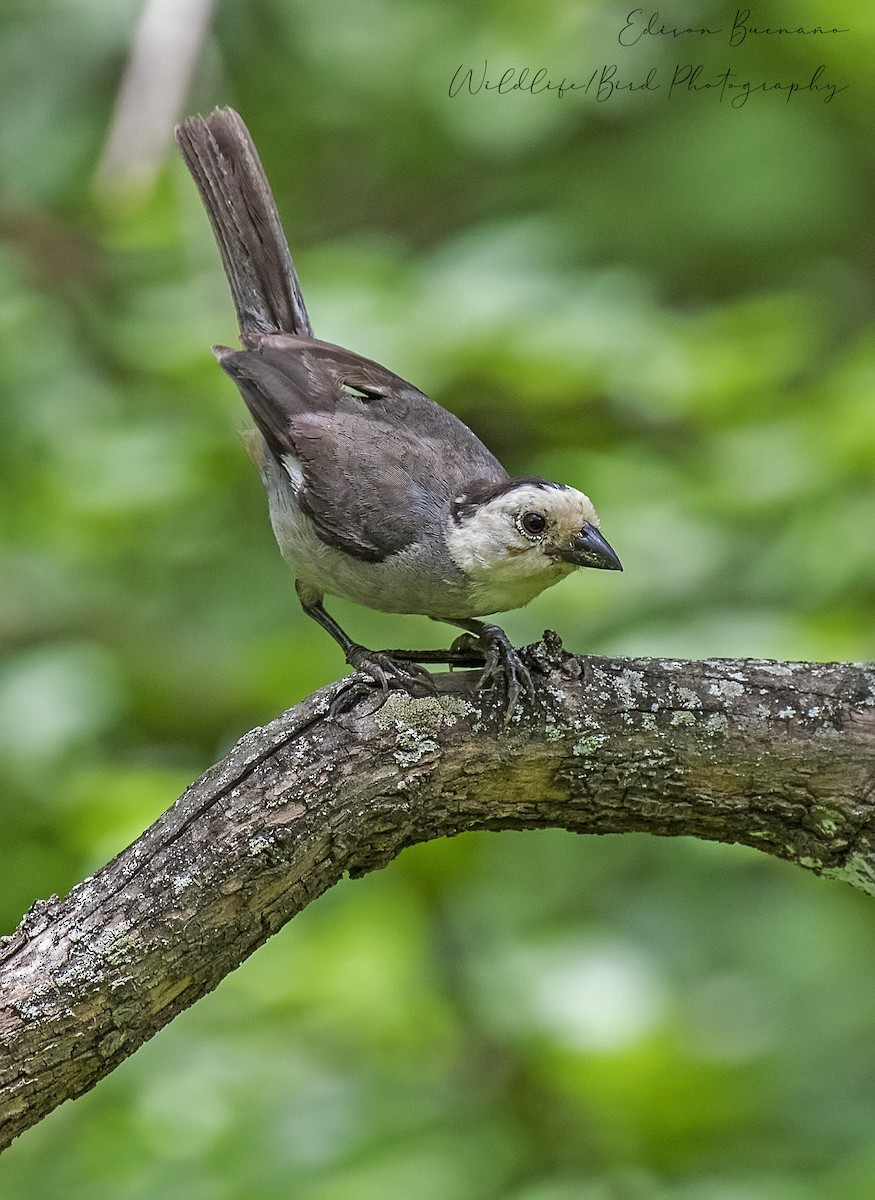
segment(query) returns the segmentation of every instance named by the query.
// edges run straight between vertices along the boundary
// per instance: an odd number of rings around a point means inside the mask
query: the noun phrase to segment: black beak
[[[585,523],[568,548],[559,552],[559,558],[577,566],[601,569],[622,571],[622,566],[618,557],[607,541],[594,526]]]

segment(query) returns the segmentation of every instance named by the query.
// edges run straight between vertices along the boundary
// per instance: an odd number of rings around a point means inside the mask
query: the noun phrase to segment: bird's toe
[[[385,698],[393,684],[401,687],[413,696],[421,695],[425,692],[434,692],[435,688],[431,674],[419,664],[411,661],[400,661],[387,652],[371,650],[359,645],[354,645],[347,654],[347,661],[356,671],[381,689]]]
[[[503,631],[497,626],[486,625],[479,636],[484,649],[486,662],[478,685],[480,689],[491,690],[506,699],[504,722],[508,723],[524,692],[531,699],[534,695],[534,686],[530,670]]]

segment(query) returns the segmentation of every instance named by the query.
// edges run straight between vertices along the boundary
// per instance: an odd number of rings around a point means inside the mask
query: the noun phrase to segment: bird
[[[235,382],[256,426],[244,436],[267,493],[270,519],[281,554],[294,571],[296,592],[304,612],[331,635],[360,679],[383,690],[399,686],[418,696],[434,684],[422,662],[477,662],[482,668],[477,686],[503,699],[506,720],[533,685],[529,668],[500,626],[481,618],[519,608],[579,568],[622,571],[619,558],[601,532],[599,518],[588,496],[574,487],[533,475],[511,476],[487,447],[462,421],[380,363],[315,337],[270,185],[248,129],[237,111],[227,107],[183,120],[175,129],[177,143],[209,216],[236,311],[241,348],[212,347],[221,369]],[[324,607],[325,596],[342,597],[380,612],[423,615],[465,630],[447,652],[370,649],[353,640]]]

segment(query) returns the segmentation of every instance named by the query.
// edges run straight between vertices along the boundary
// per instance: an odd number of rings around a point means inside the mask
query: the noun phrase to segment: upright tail
[[[292,259],[267,178],[247,128],[238,113],[229,108],[217,108],[206,118],[190,117],[175,128],[176,141],[197,186],[210,219],[232,295],[241,334],[282,332],[307,336],[313,335]]]

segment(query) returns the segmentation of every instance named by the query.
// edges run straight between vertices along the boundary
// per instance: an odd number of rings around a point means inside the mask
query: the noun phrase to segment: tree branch
[[[468,830],[560,827],[580,833],[646,832],[745,843],[875,894],[875,666],[723,660],[696,662],[576,658],[563,653],[554,634],[526,652],[539,673],[535,703],[507,726],[474,689],[472,673],[436,676],[437,696],[416,699],[394,691],[378,710],[373,693],[332,717],[345,683],[325,689],[241,740],[226,759],[208,770],[140,839],[62,900],[37,901],[0,949],[0,1149],[64,1100],[85,1092],[171,1019],[207,992],[286,922],[347,872],[355,877],[387,864],[407,845]]]

